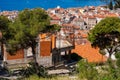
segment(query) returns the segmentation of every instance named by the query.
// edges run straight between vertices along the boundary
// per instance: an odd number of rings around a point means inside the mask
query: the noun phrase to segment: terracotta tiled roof
[[[76,36],[80,35],[81,36],[84,38],[87,38],[88,34],[88,31],[86,30],[82,31],[84,30],[79,30],[77,31],[78,33]]]
[[[65,11],[65,9],[61,8],[56,8],[54,9],[61,12]]]
[[[117,17],[119,16],[115,13],[110,13],[106,14],[106,17]]]
[[[90,19],[94,19],[97,18],[93,15],[91,16],[86,16]]]
[[[74,50],[71,51],[74,52],[78,54],[80,56],[84,58],[89,62],[95,62],[96,63],[105,62],[107,59],[105,56],[99,53],[99,49],[97,48],[92,48],[90,42],[86,42],[88,43],[77,45],[76,45]]]
[[[80,26],[78,26],[74,25],[74,29],[80,29]]]
[[[50,21],[50,25],[57,24],[59,24],[59,21]]]
[[[62,26],[67,26],[72,27],[74,25],[72,24],[62,24]]]
[[[87,15],[82,15],[81,14],[82,18],[87,18]]]
[[[105,18],[105,15],[98,14],[94,15],[98,18]]]
[[[60,20],[60,19],[57,15],[53,15],[50,17],[54,20]]]
[[[49,14],[49,15],[52,19],[53,20],[61,20],[59,19],[61,18],[56,15],[52,13]]]

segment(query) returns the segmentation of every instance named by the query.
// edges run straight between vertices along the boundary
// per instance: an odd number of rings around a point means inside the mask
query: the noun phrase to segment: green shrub
[[[30,76],[35,74],[39,76],[37,77],[47,77],[47,72],[46,68],[40,65],[39,67],[38,65],[38,73],[36,73],[35,64],[33,63],[29,63],[30,66],[26,68],[21,70],[21,75],[25,77],[30,77]]]
[[[102,68],[102,66],[100,66],[101,68],[100,69],[104,72],[99,72],[99,74],[96,68],[95,69],[96,65],[94,64],[89,63],[84,60],[80,60],[77,65],[78,65],[77,68],[78,75],[79,79],[94,80],[120,80],[120,75],[119,77],[120,73],[120,67],[116,67],[118,68],[114,67],[114,62],[108,61],[109,62],[105,64],[108,65],[104,68]]]
[[[78,70],[79,74],[78,76],[83,79],[86,78],[84,79],[91,80],[96,80],[96,78],[98,74],[97,70],[93,67],[96,65],[92,64],[91,64],[83,60],[79,61],[78,63],[77,72]]]

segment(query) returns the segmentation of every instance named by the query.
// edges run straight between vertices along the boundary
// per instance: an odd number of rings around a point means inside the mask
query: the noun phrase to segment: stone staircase
[[[10,64],[6,65],[8,69],[13,70],[23,69],[24,68],[28,66],[28,64],[24,63],[21,63],[17,64]]]

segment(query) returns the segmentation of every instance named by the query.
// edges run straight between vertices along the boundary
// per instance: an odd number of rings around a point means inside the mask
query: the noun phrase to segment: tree
[[[120,19],[115,17],[108,17],[110,18],[106,18],[100,21],[89,33],[89,34],[88,38],[91,43],[93,47],[99,47],[101,50],[106,49],[109,53],[109,57],[111,60],[111,55],[115,53],[118,47],[120,47]]]
[[[77,63],[77,68],[76,66],[79,78],[79,80],[101,80],[97,78],[99,77],[97,76],[100,76],[96,69],[95,68],[95,64],[91,63],[89,63],[83,59],[81,60]]]
[[[120,8],[120,0],[115,0],[115,6],[113,7],[117,8]]]
[[[0,18],[0,30],[1,36],[0,34],[0,39],[2,42],[2,35],[5,36],[6,36],[6,35],[8,31],[8,27],[10,22],[7,17],[1,15]]]
[[[30,47],[32,48],[32,52],[33,56],[36,69],[37,74],[39,72],[37,72],[38,70],[38,64],[36,58],[36,45],[38,44],[37,39],[38,35],[42,32],[45,32],[51,30],[56,30],[55,26],[53,25],[50,26],[50,18],[46,12],[45,11],[45,10],[38,8],[37,8],[30,10],[31,9],[26,9],[20,12],[18,16],[9,26],[9,29],[8,27],[10,34],[9,32],[9,36],[12,38],[8,39],[6,38],[7,43],[6,47],[7,45],[7,50],[9,53],[13,53],[18,50],[20,49],[24,49]]]
[[[120,8],[120,0],[100,0],[104,2],[108,5],[108,8],[112,10],[113,8],[117,9],[115,8]],[[114,6],[113,7],[113,5],[114,5]]]
[[[110,5],[108,5],[110,10],[113,10],[113,4],[111,0],[109,4]]]
[[[2,51],[3,43],[5,43],[5,39],[4,41],[5,37],[5,36],[9,38],[9,35],[7,35],[8,31],[8,27],[10,22],[7,17],[1,15],[0,18],[0,43],[1,53],[2,55]],[[3,57],[1,54],[0,56],[1,60]]]

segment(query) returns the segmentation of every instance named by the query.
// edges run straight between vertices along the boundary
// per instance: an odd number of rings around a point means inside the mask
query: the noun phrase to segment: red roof
[[[106,14],[106,17],[117,17],[119,16],[115,13],[110,13]]]
[[[50,21],[50,25],[57,24],[59,24],[59,21]]]
[[[94,15],[98,18],[105,18],[105,15],[98,14]]]
[[[99,48],[92,48],[91,44],[89,43],[91,42],[86,42],[88,43],[77,45],[74,47],[76,48],[71,51],[75,53],[76,53],[83,58],[84,58],[89,62],[97,62],[95,63],[105,62],[107,59],[105,56],[99,53]]]
[[[65,27],[66,26],[72,27],[74,25],[72,24],[63,24],[61,25]]]
[[[51,16],[52,20],[60,20],[60,19],[57,15],[53,15]]]

